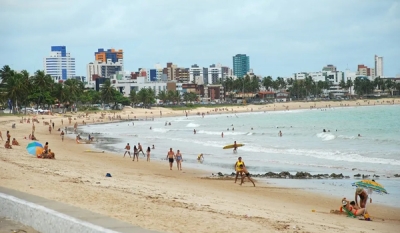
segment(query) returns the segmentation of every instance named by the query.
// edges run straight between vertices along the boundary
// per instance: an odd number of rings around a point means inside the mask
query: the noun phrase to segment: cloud
[[[0,4],[0,48],[3,54],[0,60],[0,64],[12,64],[19,69],[25,68],[31,71],[42,68],[42,58],[47,56],[52,45],[65,45],[77,61],[77,74],[85,75],[86,64],[92,61],[97,48],[109,48],[124,49],[125,68],[136,71],[138,67],[151,67],[158,62],[163,63],[171,61],[181,66],[189,66],[195,63],[204,66],[219,62],[231,66],[232,56],[238,53],[245,53],[250,56],[252,69],[262,75],[287,76],[300,71],[316,71],[328,63],[333,63],[343,70],[348,66],[354,70],[359,62],[373,67],[373,55],[377,54],[385,57],[385,74],[393,76],[400,71],[393,61],[400,60],[400,49],[398,43],[400,39],[400,3],[394,0],[381,1],[309,0],[298,1],[292,0],[281,1],[265,0],[242,1],[236,0],[196,0],[188,1],[178,0],[116,1],[40,0],[33,1],[13,0],[3,0]]]

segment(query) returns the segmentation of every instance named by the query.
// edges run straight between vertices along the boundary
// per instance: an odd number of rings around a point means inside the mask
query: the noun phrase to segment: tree
[[[55,98],[51,95],[50,90],[51,92],[54,83],[50,75],[47,75],[43,72],[45,71],[37,70],[34,75],[31,79],[32,87],[32,92],[29,98],[33,101],[34,101],[36,100],[37,106],[38,109],[41,103],[51,104],[54,102]]]
[[[391,95],[392,97],[393,95],[393,89],[395,86],[395,82],[394,84],[393,80],[389,79],[386,79],[385,84],[385,85],[388,89]]]
[[[353,85],[354,85],[352,80],[350,79],[348,79],[346,83],[346,87],[348,88],[350,95],[350,99],[351,97],[352,93],[351,95],[351,89]]]
[[[131,90],[130,95],[129,93],[129,97],[132,104],[133,103],[134,106],[138,104],[139,102],[139,100],[136,90]]]
[[[164,105],[168,100],[168,97],[166,92],[164,91],[160,91],[157,97],[157,98],[163,102]]]
[[[104,85],[100,88],[101,98],[102,102],[108,104],[114,101],[115,90],[111,83],[109,79],[108,79],[102,84]]]
[[[143,103],[144,106],[148,107],[156,102],[155,99],[155,94],[153,90],[154,89],[148,88],[143,88],[138,92],[137,97],[138,95],[138,100]]]
[[[272,89],[272,85],[273,81],[271,76],[266,76],[268,77],[264,77],[262,81],[262,85],[264,86],[266,90],[270,90],[271,87]]]

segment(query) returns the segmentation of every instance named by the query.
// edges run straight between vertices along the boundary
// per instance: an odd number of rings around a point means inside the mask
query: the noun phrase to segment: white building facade
[[[120,59],[116,62],[112,62],[109,58],[106,62],[96,61],[92,62],[87,65],[87,78],[88,82],[94,81],[95,77],[95,76],[107,78],[124,70],[123,67],[123,61],[124,60]]]
[[[51,49],[50,56],[43,59],[44,70],[46,74],[51,76],[55,82],[62,82],[75,77],[75,58],[72,58],[69,53],[66,52],[66,46],[52,46]]]
[[[383,74],[383,57],[382,57],[375,55],[375,76],[378,77],[384,77]]]

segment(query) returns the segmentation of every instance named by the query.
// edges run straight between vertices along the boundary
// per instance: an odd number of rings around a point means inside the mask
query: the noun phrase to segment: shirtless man
[[[62,139],[63,142],[64,139],[64,131],[61,131],[60,135]]]
[[[239,168],[241,168],[244,174],[244,176],[242,176],[240,185],[242,185],[244,183],[244,179],[247,177],[249,181],[251,181],[252,182],[254,187],[255,187],[255,185],[254,181],[250,178],[250,174],[246,168],[247,167],[242,166],[244,165],[239,165]]]
[[[128,142],[125,148],[126,151],[125,152],[123,157],[125,157],[125,156],[127,152],[130,157],[131,158],[130,150],[130,146]]]
[[[364,189],[360,187],[359,186],[356,190],[355,195],[355,203],[357,207],[358,205],[358,195],[360,198],[360,208],[365,208],[368,198],[368,194],[365,189]],[[372,200],[369,201],[372,202]]]
[[[142,153],[145,158],[145,155],[143,151],[142,147],[140,143],[138,143],[138,153],[142,152]]]
[[[173,150],[172,149],[171,147],[167,154],[167,158],[169,161],[170,170],[172,170],[172,167],[174,162],[175,154]]]

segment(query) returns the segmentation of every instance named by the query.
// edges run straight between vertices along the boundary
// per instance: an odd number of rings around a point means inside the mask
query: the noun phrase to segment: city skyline
[[[393,77],[400,73],[400,49],[397,41],[400,40],[400,3],[394,0],[382,1],[303,1],[301,5],[296,5],[296,1],[192,1],[190,7],[177,0],[172,0],[167,3],[160,1],[132,1],[119,4],[112,2],[97,4],[89,0],[82,3],[42,0],[33,2],[17,1],[1,1],[0,28],[2,42],[0,46],[2,53],[0,63],[19,70],[26,69],[30,72],[43,68],[43,58],[47,56],[49,47],[55,45],[65,45],[76,61],[76,75],[86,75],[86,64],[93,62],[93,52],[100,48],[124,49],[124,68],[129,71],[135,71],[139,68],[153,68],[154,64],[172,62],[180,67],[189,67],[193,64],[207,67],[211,64],[219,63],[232,67],[232,57],[236,54],[245,54],[251,57],[251,68],[257,74],[264,76],[270,75],[275,78],[289,76],[297,72],[317,71],[327,64],[333,64],[340,70],[356,70],[359,63],[374,68],[374,54],[384,57],[384,75]],[[65,9],[65,13],[60,16],[51,10],[60,8]],[[112,17],[104,18],[104,14]]]

